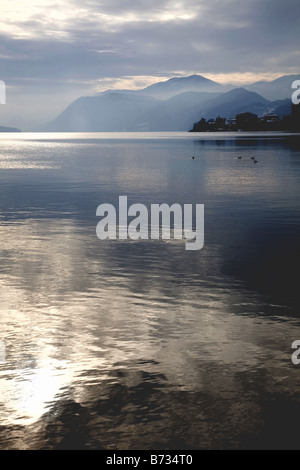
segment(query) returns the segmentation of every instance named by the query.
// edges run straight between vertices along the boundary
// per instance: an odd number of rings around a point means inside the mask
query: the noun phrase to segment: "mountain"
[[[290,115],[291,113],[291,99],[287,99],[283,100],[275,101],[271,104],[273,105],[273,109],[271,111],[278,115],[281,119],[285,116]]]
[[[217,116],[226,117],[233,117],[242,112],[251,112],[260,115],[262,115],[269,111],[270,105],[269,101],[256,93],[248,91],[243,88],[237,88],[223,94],[209,102],[206,106],[202,108],[200,117],[203,117],[207,119],[212,119]]]
[[[188,118],[188,113],[192,111],[204,101],[217,95],[217,91],[222,92],[227,89],[219,84],[202,76],[194,75],[187,77],[170,79],[164,82],[160,82],[140,90],[108,90],[94,96],[79,98],[74,102],[59,116],[54,120],[46,125],[42,130],[49,131],[87,131],[94,132],[154,130],[181,130],[184,126],[187,130],[192,122],[192,118]],[[195,100],[188,94],[192,92],[198,93]],[[182,93],[187,95],[177,99]],[[169,102],[173,97],[175,101]]]
[[[21,132],[20,129],[16,128],[7,127],[3,126],[0,126],[0,132]]]
[[[193,124],[203,117],[209,119],[219,116],[226,117],[233,117],[242,112],[249,112],[254,113],[260,116],[276,110],[278,106],[283,106],[284,102],[277,101],[273,103],[254,92],[250,92],[242,88],[238,88],[225,93],[201,93],[191,92],[178,95],[170,99],[157,104],[147,112],[139,117],[139,122],[140,130],[147,131],[185,131],[190,129]]]
[[[100,95],[89,97],[83,97],[76,100],[57,118],[46,126],[45,131],[84,132],[119,132],[135,130],[139,130],[137,117],[149,110],[156,104],[155,98],[141,95],[129,94],[118,92],[107,92]]]
[[[165,100],[182,93],[191,92],[221,92],[226,91],[229,89],[213,81],[202,76],[196,75],[192,75],[187,77],[172,78],[164,82],[160,82],[149,86],[140,91],[144,94],[152,96],[161,99]]]
[[[291,85],[296,76],[286,76],[271,82],[258,82],[252,85],[253,88],[260,88],[270,96],[276,95],[275,101],[247,88],[234,88],[229,90],[225,87],[202,76],[193,75],[185,78],[175,78],[149,86],[141,90],[109,90],[94,96],[84,97],[77,99],[59,116],[45,127],[43,131],[85,132],[160,131],[187,131],[203,117],[207,119],[215,119],[218,115],[226,118],[233,117],[238,113],[250,112],[260,116],[275,111],[281,117],[290,113],[290,94],[287,99],[279,99],[277,95],[284,96],[291,89]]]
[[[199,110],[206,106],[214,98],[216,98],[221,94],[217,93],[193,92],[187,92],[175,96],[169,99],[170,100],[161,101],[148,111],[139,117],[139,122],[140,130],[147,131],[177,131],[188,130],[195,120],[199,115]]]
[[[295,80],[300,80],[300,74],[296,75],[287,75],[279,78],[273,81],[260,81],[255,83],[251,85],[245,86],[247,90],[255,92],[270,100],[281,100],[291,98],[292,94],[294,90],[290,87]]]

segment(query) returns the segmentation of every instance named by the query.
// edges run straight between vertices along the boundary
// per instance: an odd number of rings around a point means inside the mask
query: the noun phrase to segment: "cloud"
[[[169,77],[180,71],[185,75],[197,73],[209,76],[237,77],[246,74],[256,75],[257,79],[265,77],[299,72],[299,54],[297,50],[300,37],[300,23],[297,0],[253,0],[249,2],[237,0],[184,1],[168,0],[155,1],[145,0],[117,0],[113,2],[94,0],[57,0],[53,3],[48,0],[2,0],[0,10],[0,77],[8,86],[21,88],[26,93],[44,100],[54,113],[58,111],[47,96],[72,96],[80,93],[87,94],[99,86],[99,81],[105,83],[131,77],[146,77],[139,80],[147,83],[147,77]]]

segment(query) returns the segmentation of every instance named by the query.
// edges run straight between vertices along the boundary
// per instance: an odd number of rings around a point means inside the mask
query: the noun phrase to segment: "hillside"
[[[0,132],[20,132],[20,129],[16,128],[1,126],[0,127]]]
[[[42,129],[46,131],[83,132],[162,131],[188,131],[192,125],[203,117],[207,119],[214,118],[219,115],[226,118],[232,117],[240,113],[249,112],[254,113],[260,116],[272,112],[276,112],[282,117],[290,112],[291,84],[296,76],[283,77],[272,82],[258,82],[250,86],[242,88],[227,88],[213,81],[197,75],[187,77],[170,79],[164,82],[160,82],[140,90],[111,90],[92,96],[79,98],[75,101],[59,116]],[[278,95],[275,101],[265,97]],[[263,94],[249,89],[249,88],[262,90]]]

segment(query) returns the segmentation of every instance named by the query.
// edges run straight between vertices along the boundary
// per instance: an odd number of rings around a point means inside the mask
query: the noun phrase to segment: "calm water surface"
[[[150,449],[299,448],[298,427],[300,416],[300,367],[291,364],[292,341],[300,339],[299,267],[300,263],[300,144],[297,136],[237,134],[189,134],[181,133],[141,134],[1,134],[0,140],[0,338],[6,345],[6,358],[0,365],[0,449]],[[205,245],[201,251],[186,251],[184,242],[171,240],[128,241],[100,241],[96,235],[96,207],[102,203],[118,204],[118,195],[127,195],[129,204],[179,203],[205,204]]]

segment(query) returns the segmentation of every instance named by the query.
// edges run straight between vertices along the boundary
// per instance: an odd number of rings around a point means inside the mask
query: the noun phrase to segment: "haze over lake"
[[[167,133],[23,134],[0,135],[0,338],[5,344],[5,361],[0,362],[0,445],[2,449],[133,449],[298,448],[300,367],[292,363],[292,342],[300,339],[300,306],[298,281],[300,225],[300,135],[231,133],[205,134]],[[102,203],[118,204],[119,195],[127,195],[129,204],[205,204],[205,245],[200,251],[185,251],[184,240],[98,240],[96,209]]]

